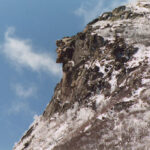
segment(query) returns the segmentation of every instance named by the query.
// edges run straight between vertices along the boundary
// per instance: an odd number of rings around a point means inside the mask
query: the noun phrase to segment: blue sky
[[[87,23],[97,16],[98,16],[104,11],[110,10],[123,3],[127,2],[127,0],[121,1],[123,0],[76,0],[74,1],[66,0],[0,0],[0,66],[1,70],[0,81],[0,139],[0,150],[11,150],[15,142],[17,142],[32,122],[35,115],[40,115],[42,113],[52,97],[55,85],[60,81],[61,75],[61,65],[55,64],[56,55],[55,48],[56,50],[55,41],[65,36],[71,36],[82,30]]]

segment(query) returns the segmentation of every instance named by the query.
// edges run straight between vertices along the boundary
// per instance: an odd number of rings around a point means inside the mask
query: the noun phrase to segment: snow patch
[[[39,150],[39,149],[44,150],[49,150],[53,149],[56,145],[58,145],[65,140],[67,140],[69,135],[71,138],[76,132],[76,130],[87,122],[94,117],[95,112],[92,109],[83,107],[83,108],[78,109],[78,105],[76,102],[73,109],[69,109],[66,113],[62,114],[63,115],[56,114],[46,121],[45,120],[43,117],[36,117],[36,119],[32,125],[34,127],[33,131],[30,136],[27,137],[20,142],[14,146],[14,150],[19,150],[23,149],[26,143],[30,143],[28,147],[28,149]],[[32,139],[33,135],[35,137]]]
[[[84,132],[85,132],[91,128],[93,126],[91,125],[87,125],[89,126],[85,127]]]
[[[105,99],[105,96],[102,94],[98,95],[97,94],[96,100],[96,104],[97,108]]]
[[[103,118],[107,118],[107,114],[105,112],[104,114],[100,114],[97,118],[97,119],[102,120]]]
[[[137,44],[134,46],[138,48],[138,49],[137,53],[135,53],[130,61],[128,61],[126,65],[127,65],[127,68],[132,68],[140,66],[140,63],[145,62],[143,61],[147,60],[149,65],[150,63],[150,47],[147,47],[141,44]]]
[[[125,41],[129,44],[142,43],[148,43],[150,42],[146,40],[150,38],[150,32],[149,30],[150,26],[149,21],[150,23],[150,9],[143,6],[146,4],[149,4],[149,2],[144,3],[144,2],[139,3],[141,4],[137,3],[132,5],[127,5],[127,6],[126,10],[131,11],[134,13],[141,15],[141,17],[139,16],[137,20],[137,18],[133,19],[119,19],[114,21],[108,20],[102,20],[97,22],[92,25],[93,30],[92,35],[96,34],[100,36],[103,36],[105,40],[110,40],[108,41],[113,42],[115,39],[116,32],[118,36],[124,37]]]

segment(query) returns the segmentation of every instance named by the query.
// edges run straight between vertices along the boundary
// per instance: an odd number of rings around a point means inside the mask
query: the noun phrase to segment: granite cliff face
[[[150,149],[150,0],[141,0],[134,4],[119,7],[110,12],[105,13],[88,24],[83,31],[72,37],[66,37],[56,42],[57,46],[57,55],[58,53],[57,63],[63,63],[63,76],[61,82],[57,84],[52,99],[41,116],[37,117],[29,129],[18,143],[14,146],[14,150],[110,150],[146,150]]]

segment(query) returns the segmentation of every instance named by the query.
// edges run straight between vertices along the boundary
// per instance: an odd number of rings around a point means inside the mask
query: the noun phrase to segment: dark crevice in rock
[[[130,101],[128,102],[121,102],[114,105],[114,109],[115,111],[119,111],[126,110],[135,103],[134,101]]]
[[[21,140],[23,140],[32,134],[33,130],[34,130],[34,126],[32,126],[26,133],[22,138]]]

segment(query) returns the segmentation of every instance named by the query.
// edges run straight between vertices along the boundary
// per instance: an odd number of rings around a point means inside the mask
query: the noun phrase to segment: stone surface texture
[[[20,141],[14,146],[14,150],[150,150],[150,0],[144,0],[124,6],[121,6],[115,9],[111,12],[106,12],[88,24],[84,30],[76,35],[71,37],[66,37],[56,42],[57,48],[57,63],[62,63],[63,76],[61,80],[57,85],[52,99],[41,116],[37,117]]]

